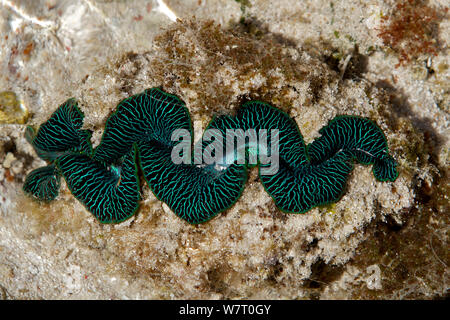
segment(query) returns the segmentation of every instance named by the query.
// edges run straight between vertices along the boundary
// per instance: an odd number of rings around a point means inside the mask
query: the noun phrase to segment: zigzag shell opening
[[[156,87],[121,101],[116,110],[108,119],[100,145],[93,150],[90,143],[91,133],[81,129],[84,116],[72,98],[61,105],[41,127],[31,140],[29,130],[27,136],[39,155],[50,162],[49,170],[41,168],[31,172],[24,186],[24,190],[40,200],[51,201],[58,195],[60,174],[64,177],[72,193],[101,223],[117,223],[126,220],[137,211],[140,198],[139,179],[137,172],[138,163],[142,170],[146,181],[157,198],[165,203],[181,218],[192,224],[204,223],[232,206],[240,197],[247,179],[247,168],[257,164],[248,162],[249,157],[241,164],[237,158],[225,167],[207,166],[173,162],[172,149],[177,144],[171,139],[174,130],[186,130],[192,138],[192,125],[187,108],[178,97],[168,94]],[[266,164],[260,166],[260,178],[264,187],[282,212],[303,213],[314,207],[335,202],[342,196],[354,160],[364,164],[375,164],[374,174],[377,179],[394,181],[397,177],[396,164],[393,158],[386,158],[387,144],[381,129],[371,121],[362,117],[346,116],[337,117],[321,130],[322,136],[306,146],[296,124],[287,114],[268,104],[257,101],[244,103],[235,116],[215,117],[207,128],[227,138],[227,130],[256,131],[276,131],[277,144],[276,157],[279,162],[274,172],[265,175]],[[254,142],[243,140],[245,152],[249,156],[255,149]],[[199,145],[203,154],[214,144],[203,141]]]

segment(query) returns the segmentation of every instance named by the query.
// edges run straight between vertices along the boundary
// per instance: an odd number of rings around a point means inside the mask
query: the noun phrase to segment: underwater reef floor
[[[429,36],[439,40],[440,46],[435,55],[419,55],[397,68],[398,52],[384,44],[377,31],[382,25],[381,12],[386,16],[391,13],[389,1],[374,1],[370,5],[351,0],[343,4],[321,1],[239,1],[165,1],[181,21],[175,22],[157,10],[156,1],[102,2],[81,1],[74,4],[54,0],[50,6],[42,2],[14,1],[20,10],[5,6],[0,13],[1,47],[0,116],[0,299],[332,299],[448,299],[450,258],[448,250],[449,210],[449,67],[448,43],[450,28],[448,18],[437,20]],[[399,176],[395,182],[376,182],[369,166],[355,165],[342,199],[335,204],[315,208],[305,214],[285,214],[278,210],[258,179],[257,169],[251,169],[241,198],[231,209],[204,224],[193,226],[181,220],[142,183],[140,209],[134,217],[118,225],[102,225],[74,198],[63,181],[58,199],[48,204],[34,202],[23,194],[22,187],[27,173],[46,164],[37,158],[24,136],[26,125],[39,126],[65,100],[76,97],[85,116],[83,129],[93,130],[93,147],[99,144],[106,120],[121,99],[155,86],[182,98],[199,130],[194,135],[200,135],[214,114],[232,114],[243,102],[254,99],[267,102],[284,111],[295,120],[307,144],[320,135],[317,131],[337,115],[346,114],[368,117],[376,122],[385,133],[390,152],[398,163]],[[434,7],[444,6],[444,2],[434,1]],[[34,14],[42,19],[29,20]]]

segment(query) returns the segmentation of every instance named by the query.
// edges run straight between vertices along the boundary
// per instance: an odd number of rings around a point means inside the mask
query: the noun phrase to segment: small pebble
[[[21,161],[17,160],[16,160],[12,163],[11,167],[11,171],[16,175],[20,174],[22,171],[23,167],[23,163]]]
[[[12,162],[16,160],[13,153],[9,152],[8,152],[3,162],[3,167],[7,169],[11,168],[11,166]]]

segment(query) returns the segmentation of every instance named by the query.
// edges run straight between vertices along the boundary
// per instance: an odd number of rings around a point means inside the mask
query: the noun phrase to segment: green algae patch
[[[20,101],[15,93],[11,91],[4,91],[0,93],[0,124],[25,124],[29,116],[29,112],[22,102]]]

